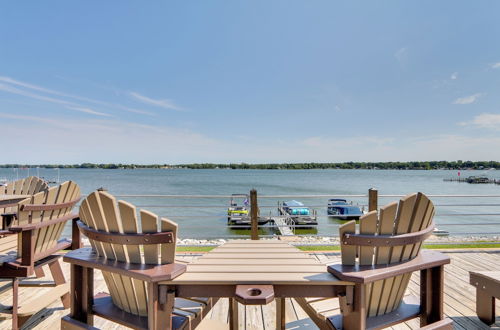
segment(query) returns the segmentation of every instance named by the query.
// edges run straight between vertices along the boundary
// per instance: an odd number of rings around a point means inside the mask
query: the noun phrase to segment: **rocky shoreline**
[[[436,236],[432,235],[426,242],[428,244],[442,244],[465,243],[490,242],[500,242],[500,236],[496,235],[468,236]],[[277,236],[270,238],[261,238],[261,240],[280,240],[288,242],[294,245],[339,245],[339,237],[328,237],[306,236],[302,237],[298,236]],[[177,240],[177,245],[182,246],[216,246],[221,245],[230,240],[236,240],[234,239],[199,239],[186,238]],[[85,246],[90,246],[89,242],[87,238],[83,236],[82,240]],[[240,240],[250,240],[248,239],[237,239]]]
[[[281,240],[286,241],[294,245],[339,245],[339,237],[328,237],[306,236],[302,237],[298,236],[277,236],[272,238],[261,238],[261,240]],[[468,236],[437,236],[433,235],[425,242],[428,244],[436,243],[437,244],[466,243],[482,242],[486,241],[490,242],[495,241],[500,241],[500,236],[496,235]],[[229,240],[234,240],[232,239],[194,239],[187,238],[183,239],[179,239],[177,244],[183,246],[210,246],[223,244]]]

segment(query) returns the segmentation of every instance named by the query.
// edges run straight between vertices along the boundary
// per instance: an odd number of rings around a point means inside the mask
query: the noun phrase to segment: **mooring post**
[[[254,240],[259,240],[258,231],[258,210],[257,195],[257,191],[253,188],[250,192],[250,203],[251,209],[250,207],[251,225],[251,239]]]
[[[378,190],[374,188],[370,188],[368,192],[368,207],[369,211],[373,211],[378,209]]]

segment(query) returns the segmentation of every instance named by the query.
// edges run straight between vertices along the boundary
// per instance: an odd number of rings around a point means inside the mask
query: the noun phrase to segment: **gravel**
[[[339,245],[339,237],[301,236],[277,236],[272,238],[261,238],[261,240],[280,240],[288,242],[294,245]],[[444,244],[459,243],[471,243],[485,241],[496,241],[500,243],[500,236],[494,235],[472,236],[431,236],[426,242],[427,244],[438,243]],[[178,239],[177,244],[179,246],[216,246],[221,245],[230,240],[235,240],[234,238],[228,239],[201,239],[185,238],[183,239]],[[82,240],[84,245],[88,246],[89,242],[87,238],[83,237]],[[237,239],[242,241],[250,239]]]
[[[281,240],[289,242],[295,245],[339,245],[339,238],[335,237],[303,236],[304,237],[296,236],[279,236],[271,238],[261,238],[261,240]],[[427,244],[434,243],[470,243],[484,241],[496,241],[500,242],[500,236],[494,235],[472,236],[436,236],[432,235],[426,242]],[[179,239],[177,244],[181,246],[212,245],[220,245],[230,240],[235,240],[233,239]],[[240,239],[243,240],[250,240],[248,239]]]

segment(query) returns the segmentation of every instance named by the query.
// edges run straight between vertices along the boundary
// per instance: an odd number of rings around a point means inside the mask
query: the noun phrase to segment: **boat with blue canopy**
[[[364,215],[364,211],[359,206],[355,205],[351,202],[349,202],[345,199],[332,198],[334,199],[329,199],[327,209],[327,214],[332,217],[343,220],[358,220],[360,216]]]
[[[303,226],[313,226],[317,225],[317,216],[315,211],[306,206],[301,202],[295,200],[291,200],[280,203],[278,208],[279,214],[283,216],[287,216],[291,218],[295,225]],[[307,228],[303,227],[301,228]]]

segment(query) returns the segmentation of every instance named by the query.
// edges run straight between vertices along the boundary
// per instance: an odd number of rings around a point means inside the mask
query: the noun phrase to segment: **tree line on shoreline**
[[[306,169],[377,169],[384,170],[388,169],[407,170],[425,170],[446,169],[451,170],[472,169],[476,170],[489,169],[500,169],[500,162],[494,161],[459,161],[422,161],[400,162],[353,162],[331,163],[277,163],[259,164],[237,163],[224,164],[206,163],[180,164],[175,165],[163,164],[151,164],[147,165],[141,164],[103,164],[89,163],[62,165],[54,164],[29,165],[17,164],[6,164],[0,165],[0,168],[55,168],[102,169],[144,169],[148,168],[159,169],[181,168],[194,169],[281,169],[289,170]]]

